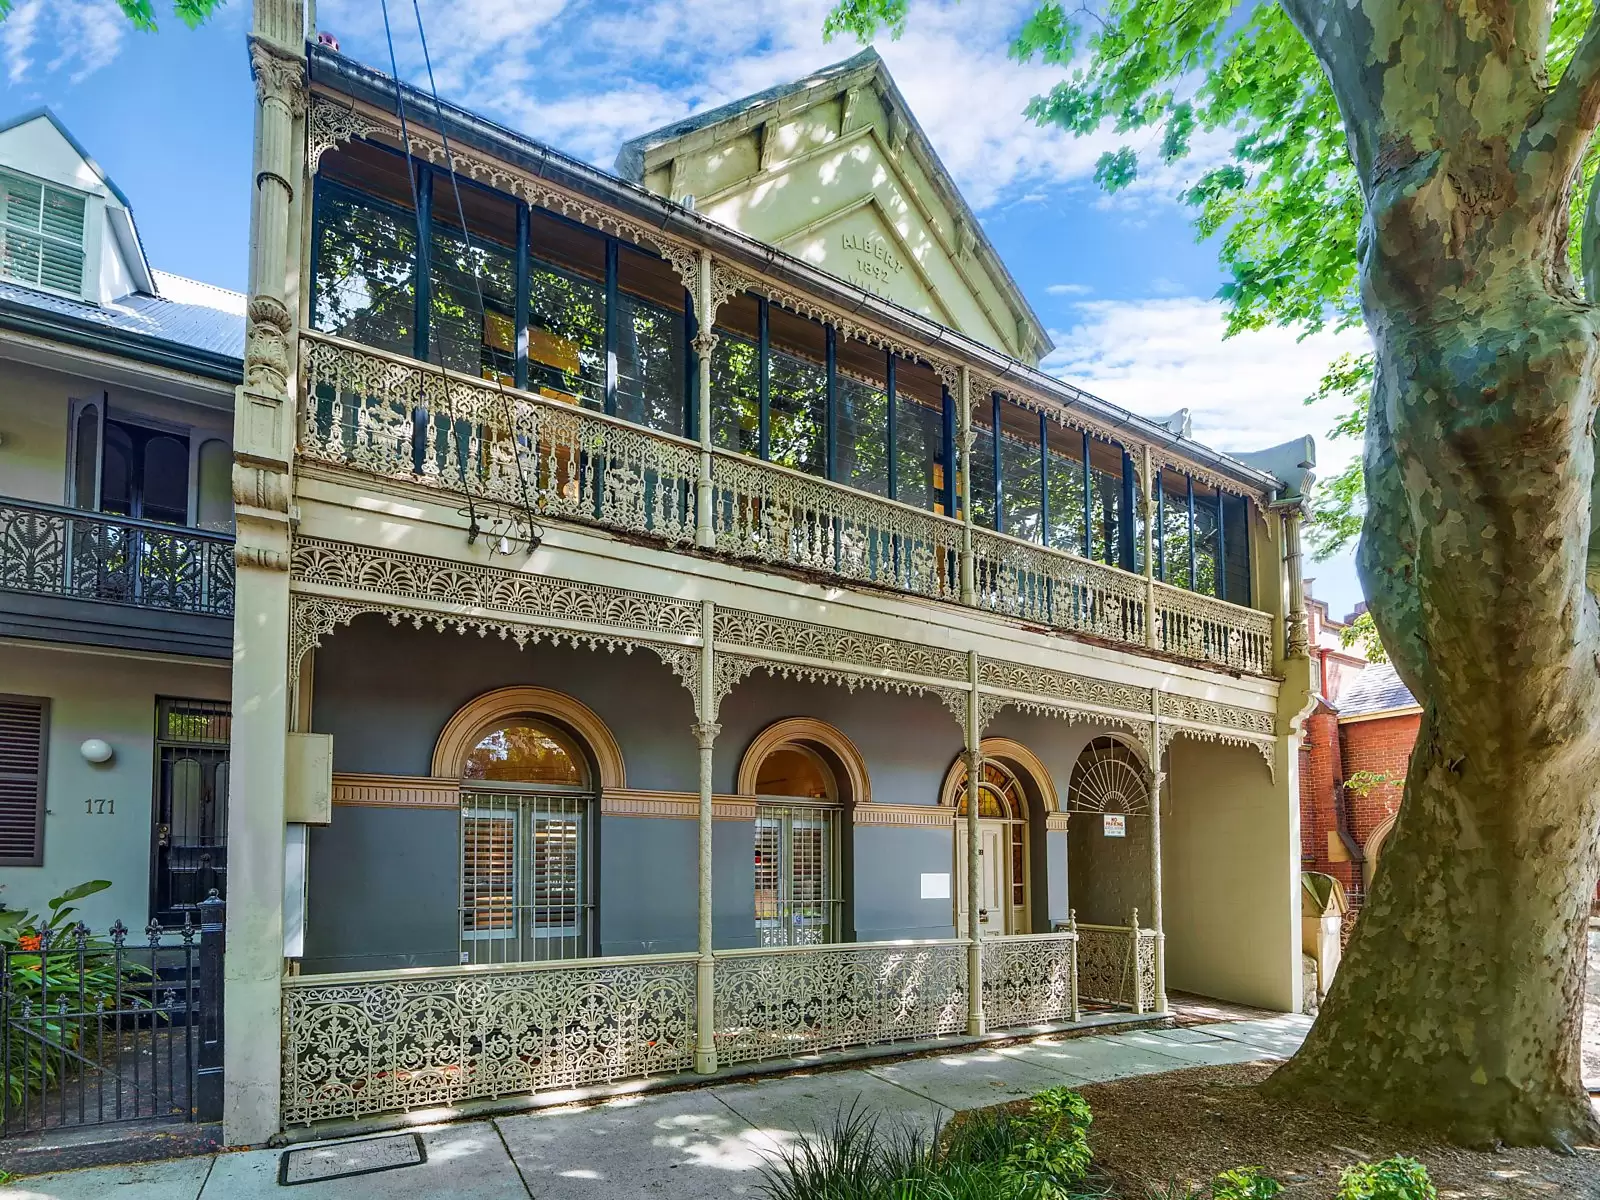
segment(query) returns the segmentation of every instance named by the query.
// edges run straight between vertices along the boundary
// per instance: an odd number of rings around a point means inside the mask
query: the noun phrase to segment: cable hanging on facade
[[[412,2],[439,130],[464,243],[471,266],[481,329],[487,324],[487,313],[481,278],[481,262],[466,221],[454,160],[433,73],[419,1]],[[422,209],[417,186],[417,162],[412,148],[387,3],[381,0],[386,37],[396,91],[397,110],[414,211],[417,215],[419,244],[426,238],[431,243],[431,230],[423,230],[421,220]],[[492,375],[500,400],[522,499],[522,515],[526,525],[526,544],[530,552],[542,543],[543,531],[536,519],[529,494],[519,440],[503,380],[497,369]],[[465,490],[468,504],[464,513],[469,519],[468,542],[473,544],[482,532],[471,488],[471,480],[467,477]],[[452,429],[457,424],[447,369],[442,360],[438,363]],[[511,546],[507,537],[491,538],[490,553],[511,553]],[[469,477],[476,464],[463,463]],[[431,262],[431,255],[424,254],[424,262]]]

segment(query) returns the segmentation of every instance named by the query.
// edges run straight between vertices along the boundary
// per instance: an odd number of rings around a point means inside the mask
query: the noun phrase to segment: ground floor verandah
[[[1293,1003],[1288,896],[1281,947],[1262,944],[1277,889],[1263,852],[1281,839],[1286,879],[1292,864],[1291,808],[1260,747],[1185,739],[1179,722],[1163,737],[1153,690],[1105,685],[1126,710],[1011,693],[1016,676],[971,654],[944,654],[877,639],[876,663],[785,654],[770,642],[798,643],[796,622],[768,622],[754,643],[709,657],[689,623],[649,641],[509,639],[424,617],[330,605],[308,617],[319,647],[300,676],[300,728],[332,737],[335,803],[330,823],[303,831],[304,871],[296,971],[285,983],[282,1113],[287,1124],[422,1108],[863,1046],[1074,1023],[1097,1010],[1162,1011],[1169,961],[1181,963],[1179,983],[1282,1009]],[[1161,916],[1177,907],[1186,945],[1173,955]],[[739,625],[704,605],[705,628],[733,639]],[[1162,866],[1161,809],[1179,833]],[[1167,767],[1165,782],[1151,764],[1156,744]],[[975,813],[966,783],[982,780]]]

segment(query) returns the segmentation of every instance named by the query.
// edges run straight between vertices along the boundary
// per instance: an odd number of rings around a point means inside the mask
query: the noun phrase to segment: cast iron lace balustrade
[[[829,946],[723,952],[717,955],[715,978],[715,1029],[719,1063],[730,1064],[964,1032],[967,1023],[966,942],[948,940],[932,942],[838,944]]]
[[[526,505],[540,515],[584,520],[677,543],[693,537],[695,483],[699,474],[698,446],[571,405],[534,400],[533,395],[323,336],[307,334],[302,337],[307,400],[299,422],[301,455],[456,493],[469,493],[519,508]]]
[[[1272,615],[1161,583],[1155,583],[1158,647],[1174,655],[1214,663],[1237,671],[1255,674],[1270,674],[1273,658]]]
[[[1016,618],[1118,642],[1143,646],[1146,640],[1145,583],[1142,578],[1118,569],[985,530],[974,530],[976,600],[980,607]]]
[[[792,566],[943,600],[959,599],[960,524],[934,514],[766,462],[723,451],[712,452],[712,513],[716,547],[736,556]]]
[[[990,1029],[1078,1020],[1076,934],[1058,933],[985,938],[982,944],[984,1011]]]
[[[1077,952],[1079,996],[1081,1001],[1129,1008],[1142,1013],[1154,1004],[1154,932],[1118,926],[1080,924],[1076,926],[1079,940]],[[1146,945],[1148,949],[1148,972],[1145,968]]]
[[[301,341],[305,399],[299,421],[299,456],[456,494],[469,494],[543,516],[593,523],[677,545],[694,541],[701,451],[697,444],[572,405],[322,334],[304,333]],[[961,522],[747,456],[716,449],[710,454],[712,543],[729,556],[788,566],[944,601],[960,601]],[[981,529],[973,530],[975,604],[998,614],[1133,647],[1147,646],[1150,620],[1155,619],[1157,645],[1171,654],[1253,674],[1271,673],[1273,616],[1158,583],[1155,617],[1146,610],[1148,581],[1125,571]]]
[[[234,611],[234,535],[13,500],[0,500],[0,589],[138,606],[142,608],[230,617]]]
[[[283,1119],[286,1125],[454,1104],[689,1070],[692,1065],[696,1016],[694,955],[676,955],[295,977],[284,979]]]

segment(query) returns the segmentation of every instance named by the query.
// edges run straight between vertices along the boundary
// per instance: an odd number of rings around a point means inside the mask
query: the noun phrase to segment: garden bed
[[[1477,1152],[1432,1144],[1361,1116],[1301,1105],[1287,1106],[1266,1099],[1253,1087],[1273,1071],[1271,1063],[1196,1068],[1081,1087],[1094,1115],[1088,1138],[1095,1165],[1120,1197],[1143,1200],[1147,1189],[1175,1179],[1207,1184],[1217,1172],[1244,1164],[1257,1165],[1285,1184],[1284,1200],[1335,1198],[1340,1171],[1352,1164],[1405,1154],[1424,1162],[1443,1200],[1528,1200],[1555,1196],[1568,1200],[1600,1200],[1600,1149],[1587,1149],[1572,1157],[1536,1150]]]

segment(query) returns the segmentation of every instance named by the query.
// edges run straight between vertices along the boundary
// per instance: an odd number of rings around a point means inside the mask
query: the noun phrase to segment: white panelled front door
[[[979,825],[980,866],[979,925],[983,936],[1000,935],[1008,933],[1009,895],[1009,831],[1006,821],[980,820]],[[968,927],[968,827],[965,817],[956,820],[955,876],[957,881],[956,935],[965,937]]]

